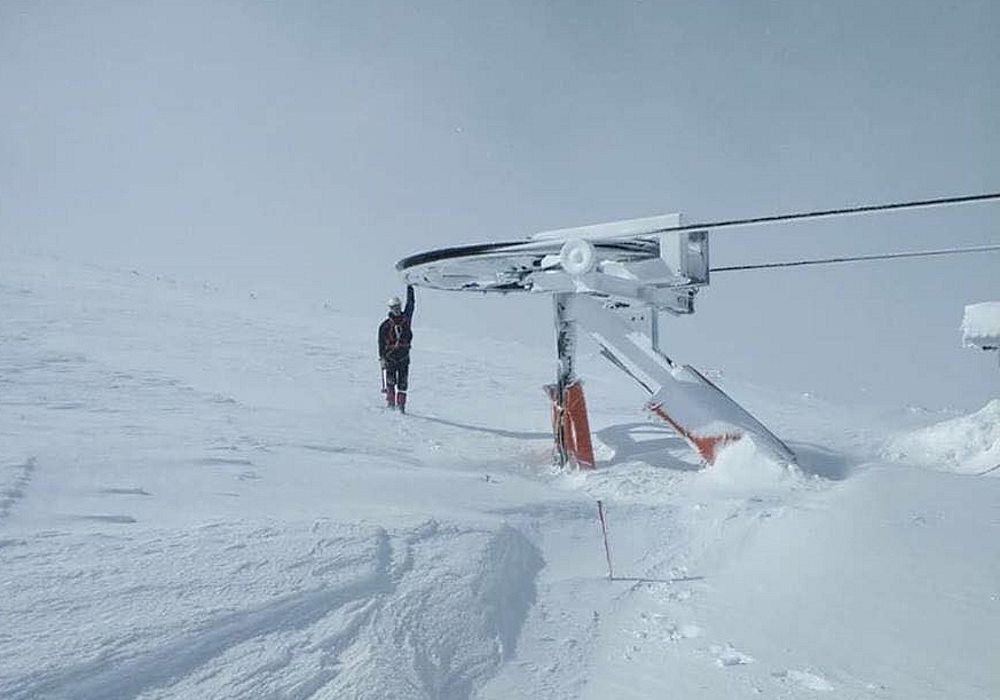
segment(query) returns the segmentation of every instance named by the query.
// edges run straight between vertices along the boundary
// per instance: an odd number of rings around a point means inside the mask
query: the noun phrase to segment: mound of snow
[[[664,449],[659,453],[638,453],[618,464],[604,465],[593,471],[569,471],[561,474],[558,482],[566,489],[583,491],[595,499],[609,499],[632,503],[663,504],[676,500],[678,492],[686,484],[700,490],[726,497],[747,495],[774,490],[782,491],[802,483],[802,472],[797,465],[775,458],[769,447],[756,444],[753,438],[745,435],[737,441],[720,446],[715,462],[710,465],[684,461]]]
[[[739,440],[724,446],[718,454],[714,463],[705,471],[709,479],[718,484],[729,487],[759,489],[786,483],[801,476],[798,470],[794,465],[776,460],[769,451],[761,449],[751,437],[745,436]]]
[[[892,439],[886,447],[887,458],[903,461],[938,470],[967,474],[982,474],[995,469],[1000,463],[1000,400],[994,399],[976,413],[942,422]]]

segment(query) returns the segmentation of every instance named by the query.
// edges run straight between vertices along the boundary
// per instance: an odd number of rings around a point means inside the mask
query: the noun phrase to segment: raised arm
[[[407,285],[406,298],[406,304],[403,312],[408,318],[412,318],[415,307],[415,294],[413,285]]]

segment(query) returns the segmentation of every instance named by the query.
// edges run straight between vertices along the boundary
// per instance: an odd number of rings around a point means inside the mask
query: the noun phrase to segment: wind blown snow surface
[[[409,416],[382,410],[374,352],[374,318],[358,319],[328,305],[305,306],[207,281],[175,279],[158,271],[93,268],[53,258],[5,256],[0,271],[0,698],[735,698],[988,698],[1000,696],[1000,473],[983,468],[996,457],[997,403],[970,417],[944,422],[945,413],[885,412],[729,383],[723,386],[796,449],[798,466],[775,463],[747,440],[726,448],[715,466],[703,470],[677,436],[642,415],[643,396],[591,354],[582,359],[600,465],[593,473],[561,473],[553,468],[544,393],[554,359],[519,345],[447,336],[417,323]],[[605,502],[615,579],[609,580],[594,502]]]

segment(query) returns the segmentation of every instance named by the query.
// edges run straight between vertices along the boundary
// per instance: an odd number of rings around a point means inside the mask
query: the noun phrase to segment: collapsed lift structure
[[[677,315],[693,313],[696,291],[709,283],[709,242],[707,230],[674,230],[682,226],[681,216],[676,214],[539,233],[524,241],[452,248],[414,255],[396,264],[408,283],[446,290],[508,293],[518,291],[552,294],[558,363],[556,382],[546,388],[552,403],[552,424],[559,464],[593,469],[595,462],[582,384],[576,372],[576,355],[580,331],[589,334],[599,345],[602,355],[636,382],[650,395],[645,408],[678,432],[706,463],[713,463],[720,446],[750,434],[758,446],[782,461],[794,462],[794,453],[764,426],[694,368],[673,363],[659,348],[658,317],[661,312]]]
[[[689,224],[676,214],[543,232],[515,242],[490,243],[435,250],[404,258],[395,265],[408,283],[453,291],[544,293],[553,297],[558,367],[556,382],[546,388],[552,401],[553,430],[559,462],[589,469],[595,466],[582,384],[575,370],[576,349],[581,329],[597,342],[603,356],[639,384],[650,395],[645,408],[675,430],[707,464],[713,463],[721,446],[750,436],[758,448],[781,461],[794,462],[796,456],[778,437],[693,367],[676,364],[659,349],[658,316],[662,313],[681,315],[694,313],[694,299],[700,288],[709,285],[709,231],[786,221],[825,218],[1000,200],[1000,192]],[[981,252],[1000,252],[1000,244],[974,247],[804,260],[715,268],[718,272]],[[992,325],[987,339],[973,344],[992,349],[998,344]]]

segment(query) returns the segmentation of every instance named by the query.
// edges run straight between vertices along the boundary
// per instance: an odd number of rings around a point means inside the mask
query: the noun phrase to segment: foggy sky
[[[517,238],[535,231],[678,211],[695,221],[1000,190],[1000,3],[903,1],[587,2],[50,2],[4,0],[0,10],[0,250],[45,250],[73,258],[261,287],[272,286],[379,321],[386,296],[402,292],[392,264],[407,254],[448,245]],[[742,380],[842,399],[972,409],[1000,393],[996,357],[959,348],[963,304],[1000,298],[1000,256],[992,254],[719,276],[698,297],[695,317],[664,321],[663,346],[676,358]],[[712,235],[713,265],[1000,242],[1000,204],[721,232]],[[538,344],[552,343],[547,298],[489,298],[421,292],[417,332],[459,327],[471,333],[470,353],[488,353],[489,338],[511,336]]]

